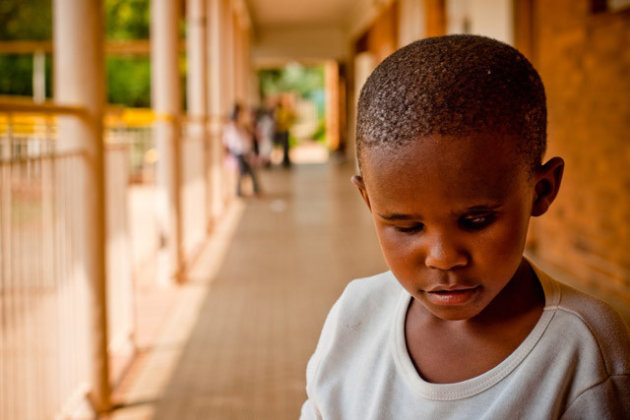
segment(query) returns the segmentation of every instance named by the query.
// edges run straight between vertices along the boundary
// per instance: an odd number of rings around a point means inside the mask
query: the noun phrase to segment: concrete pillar
[[[177,0],[151,0],[151,48],[152,106],[157,116],[154,133],[158,153],[157,174],[158,201],[157,206],[157,219],[162,248],[160,252],[158,273],[166,275],[182,282],[185,271],[185,260],[182,239],[181,170],[181,147],[180,143],[181,115],[181,91],[178,67],[179,45],[178,28],[181,3]],[[162,277],[159,281],[164,282],[170,279]]]
[[[189,134],[197,139],[202,139],[204,159],[204,185],[205,199],[199,204],[204,206],[206,230],[210,229],[212,218],[209,204],[212,191],[210,149],[207,120],[208,116],[208,83],[209,75],[208,66],[207,5],[206,0],[187,0],[187,32],[186,36],[187,48],[187,106],[188,114],[191,119],[189,123]]]
[[[224,14],[223,17],[225,25],[224,29],[225,33],[225,48],[223,52],[225,58],[223,62],[225,66],[224,71],[224,82],[226,86],[225,97],[226,107],[229,111],[235,102],[235,27],[234,23],[235,19],[231,0],[224,0],[225,6],[223,9]]]
[[[227,99],[227,77],[226,52],[228,48],[226,23],[224,19],[227,4],[225,0],[207,0],[208,20],[208,28],[207,32],[209,52],[208,57],[210,76],[208,91],[210,122],[210,162],[211,194],[208,205],[213,223],[219,217],[223,209],[224,184],[223,169],[223,159],[224,155],[221,138],[223,119],[229,111],[229,103]]]
[[[339,149],[339,134],[340,130],[339,123],[340,116],[339,97],[339,67],[336,61],[330,60],[325,63],[324,69],[325,73],[325,92],[326,98],[325,102],[326,124],[326,139],[328,149],[332,151]]]
[[[252,77],[251,64],[251,28],[243,22],[242,33],[242,47],[243,51],[242,74],[242,89],[243,101],[250,104],[254,104],[256,102],[251,101],[250,82]]]
[[[110,409],[109,363],[107,351],[108,341],[106,285],[106,226],[103,127],[102,123],[105,99],[103,30],[103,0],[55,0],[53,6],[53,17],[55,100],[59,103],[81,107],[86,113],[80,118],[64,118],[59,123],[59,149],[74,150],[79,149],[84,152],[85,165],[81,174],[85,208],[84,270],[88,283],[89,333],[91,337],[89,345],[91,367],[90,386],[90,400],[98,412]]]
[[[186,43],[187,51],[187,106],[189,115],[195,117],[205,117],[207,110],[208,82],[207,59],[207,44],[206,25],[207,21],[205,0],[187,0],[187,24]]]
[[[423,0],[399,0],[398,17],[399,21],[398,30],[398,47],[404,46],[416,40],[423,39],[426,35],[426,20]]]
[[[234,82],[235,96],[234,100],[246,106],[248,100],[247,93],[247,77],[249,64],[248,53],[248,31],[237,15],[234,15],[234,24],[233,28],[234,32],[234,74],[235,78]]]
[[[429,37],[445,35],[447,22],[446,15],[446,0],[424,0],[426,23],[426,36]]]

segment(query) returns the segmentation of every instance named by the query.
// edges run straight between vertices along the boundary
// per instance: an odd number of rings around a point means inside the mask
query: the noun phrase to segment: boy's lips
[[[481,287],[479,286],[472,287],[468,286],[453,286],[451,287],[437,287],[425,293],[429,301],[437,305],[461,305],[466,303],[476,295],[480,291]]]

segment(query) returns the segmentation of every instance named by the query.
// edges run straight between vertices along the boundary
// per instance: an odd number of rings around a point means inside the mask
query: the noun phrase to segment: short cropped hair
[[[516,139],[516,150],[525,163],[534,169],[541,163],[546,147],[547,112],[544,88],[540,77],[529,61],[513,47],[486,37],[471,35],[450,35],[416,41],[398,50],[388,57],[373,71],[361,91],[358,107],[357,126],[357,153],[360,165],[363,149],[393,149],[430,135],[462,136],[475,133],[492,132],[505,138]]]

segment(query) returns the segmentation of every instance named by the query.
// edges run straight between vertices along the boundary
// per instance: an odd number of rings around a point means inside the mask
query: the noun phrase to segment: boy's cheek
[[[413,235],[402,233],[390,226],[378,230],[377,235],[385,258],[390,266],[401,262],[402,261],[409,263],[420,251],[417,246],[418,242],[418,238]]]

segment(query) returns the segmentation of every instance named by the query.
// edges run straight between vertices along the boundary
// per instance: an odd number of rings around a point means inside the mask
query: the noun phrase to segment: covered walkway
[[[263,199],[247,199],[233,204],[220,231],[206,246],[191,272],[191,279],[181,286],[155,290],[148,288],[139,291],[138,322],[140,355],[114,394],[114,402],[122,405],[111,417],[116,419],[137,418],[175,419],[296,419],[304,399],[305,368],[328,310],[349,280],[385,269],[368,213],[350,181],[351,164],[299,165],[288,171],[278,169],[261,173],[266,195]]]
[[[368,214],[350,183],[351,165],[310,165],[263,173],[266,198],[233,201],[232,177],[221,142],[223,124],[233,104],[259,105],[260,70],[322,66],[325,88],[326,152],[353,161],[357,94],[374,67],[390,53],[416,39],[445,34],[474,33],[500,39],[520,49],[538,69],[546,87],[549,119],[549,156],[562,156],[567,164],[561,192],[549,213],[532,221],[527,246],[529,257],[554,277],[607,300],[630,321],[630,145],[627,134],[630,130],[630,55],[626,53],[630,31],[629,0],[326,0],[291,2],[280,0],[37,0],[51,6],[49,38],[24,39],[20,28],[35,26],[27,14],[9,39],[0,38],[0,56],[19,54],[32,61],[33,88],[28,97],[0,98],[0,419],[92,419],[104,412],[116,418],[239,418],[270,419],[295,418],[304,397],[304,369],[327,311],[348,280],[384,269]],[[130,111],[106,102],[106,59],[144,57],[151,71],[151,109]],[[104,6],[115,3],[147,6],[140,35],[107,36]],[[29,2],[2,0],[16,13],[30,5],[36,15],[47,15]],[[54,86],[52,101],[46,101],[46,86]]]

